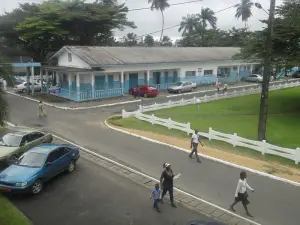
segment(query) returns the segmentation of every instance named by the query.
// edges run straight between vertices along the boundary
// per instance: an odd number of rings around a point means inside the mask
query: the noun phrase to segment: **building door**
[[[95,90],[101,90],[105,89],[105,76],[95,76]]]
[[[153,84],[160,84],[161,82],[161,78],[160,80],[161,73],[159,72],[153,72]]]
[[[113,89],[113,75],[108,75],[108,89]]]
[[[173,71],[173,78],[172,82],[175,83],[178,81],[178,71]]]
[[[134,74],[129,74],[129,88],[133,88],[137,86],[138,84],[138,74],[136,73],[132,73]]]

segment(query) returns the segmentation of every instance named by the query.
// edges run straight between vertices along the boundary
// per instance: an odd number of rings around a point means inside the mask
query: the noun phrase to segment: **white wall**
[[[117,71],[121,72],[123,70],[125,74],[134,73],[138,73],[139,75],[139,79],[143,79],[144,75],[144,71],[145,73],[149,68],[150,72],[150,77],[152,77],[153,72],[159,71],[161,72],[165,71],[169,71],[169,75],[170,74],[174,73],[172,72],[178,70],[178,75],[184,77],[186,71],[196,71],[196,76],[202,75],[204,74],[204,70],[213,70],[213,74],[216,74],[217,72],[218,67],[223,66],[232,66],[247,65],[247,63],[240,61],[234,61],[231,60],[227,61],[212,62],[180,63],[175,63],[157,64],[141,65],[137,65],[114,67],[105,68],[106,72],[113,72]],[[202,68],[202,72],[198,72],[198,68]]]
[[[72,67],[77,68],[90,68],[89,65],[84,62],[79,58],[75,55],[71,53],[72,55],[72,60],[73,61],[69,62],[68,57],[68,51],[66,51],[63,53],[58,58],[58,66]]]

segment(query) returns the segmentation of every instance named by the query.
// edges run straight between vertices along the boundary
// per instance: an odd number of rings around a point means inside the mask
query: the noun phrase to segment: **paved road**
[[[203,160],[203,164],[198,164],[194,161],[190,161],[185,153],[138,139],[133,137],[109,130],[103,126],[103,119],[116,109],[114,108],[99,109],[84,111],[66,111],[48,108],[49,117],[43,121],[37,118],[37,104],[14,96],[8,96],[11,106],[11,121],[20,124],[26,125],[43,124],[52,131],[104,155],[117,159],[154,177],[158,178],[164,161],[168,161],[172,164],[175,171],[181,171],[183,175],[176,183],[176,186],[225,208],[231,203],[239,174],[240,170],[228,166],[207,160]],[[253,174],[249,173],[248,181],[257,191],[250,196],[252,203],[250,206],[251,212],[255,215],[255,219],[265,225],[294,225],[299,224],[299,215],[300,201],[298,200],[300,195],[300,189],[294,186]],[[238,207],[238,212],[244,216],[243,208]]]
[[[191,220],[200,220],[211,221],[211,220],[197,213],[180,206],[176,210],[167,204],[161,205],[162,213],[158,213],[152,209],[152,202],[149,198],[150,194],[150,190],[103,168],[93,162],[81,158],[78,163],[76,172],[69,174],[63,174],[46,184],[44,191],[38,196],[14,196],[10,198],[16,206],[37,225],[90,225],[103,224],[126,225],[154,224],[157,225],[184,225]]]

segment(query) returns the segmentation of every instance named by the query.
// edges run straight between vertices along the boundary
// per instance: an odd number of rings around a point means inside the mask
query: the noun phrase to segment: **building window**
[[[196,76],[196,71],[186,71],[185,74],[186,77],[192,77]]]
[[[68,53],[68,62],[72,62],[72,54],[70,53]]]
[[[204,75],[212,75],[213,74],[213,70],[204,70]]]

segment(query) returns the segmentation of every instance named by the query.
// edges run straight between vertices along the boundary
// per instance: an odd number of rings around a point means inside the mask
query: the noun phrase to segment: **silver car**
[[[184,92],[191,91],[197,87],[197,84],[192,82],[178,82],[174,85],[169,87],[167,90],[169,93],[180,93]]]
[[[244,78],[244,81],[255,82],[259,83],[263,81],[263,77],[261,75],[257,74],[252,74]]]

